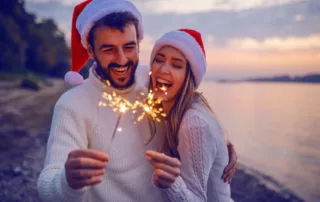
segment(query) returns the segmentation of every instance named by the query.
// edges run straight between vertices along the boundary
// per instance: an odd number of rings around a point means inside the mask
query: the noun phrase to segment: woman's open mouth
[[[172,83],[171,82],[164,79],[158,78],[156,80],[156,87],[162,91],[165,92],[172,86]]]

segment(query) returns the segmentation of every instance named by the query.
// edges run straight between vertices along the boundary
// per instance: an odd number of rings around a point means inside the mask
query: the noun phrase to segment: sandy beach
[[[46,149],[46,144],[50,127],[53,106],[59,97],[66,89],[62,80],[54,80],[49,80],[52,85],[47,85],[43,84],[40,91],[33,91],[19,88],[19,82],[0,82],[0,145],[0,180],[0,197],[2,201],[9,202],[21,201],[26,202],[35,202],[40,201],[37,194],[36,185],[38,176],[43,166]],[[264,175],[258,171],[239,164],[231,185],[232,189],[232,197],[234,201],[257,202],[271,201],[280,202],[297,202],[304,201],[297,197],[271,177]]]

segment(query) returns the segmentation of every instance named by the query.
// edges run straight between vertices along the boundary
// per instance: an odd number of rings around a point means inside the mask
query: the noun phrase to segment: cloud
[[[157,38],[167,31],[184,27],[193,28],[199,30],[205,38],[212,35],[215,45],[222,47],[226,45],[229,39],[234,38],[252,38],[258,40],[262,40],[269,37],[275,36],[283,38],[291,36],[299,37],[303,36],[307,36],[320,33],[320,1],[316,0],[302,1],[298,3],[288,4],[284,4],[288,0],[279,0],[281,1],[270,0],[270,2],[284,3],[280,6],[264,8],[257,8],[248,10],[236,11],[211,11],[191,14],[163,13],[159,13],[143,12],[148,7],[143,7],[149,2],[155,2],[150,0],[135,0],[134,2],[138,7],[141,6],[145,34]],[[73,6],[62,4],[62,2],[75,2],[75,0],[27,0],[26,6],[28,10],[35,12],[42,17],[52,17],[67,30],[70,29]],[[31,1],[49,1],[49,3],[34,3]],[[219,0],[223,3],[228,2],[234,2],[234,0]],[[253,2],[261,2],[255,0]],[[245,1],[251,2],[251,0]]]
[[[320,35],[309,35],[311,36],[301,37],[289,37],[285,38],[275,37],[267,38],[263,40],[258,40],[251,38],[238,38],[230,39],[228,42],[228,48],[240,50],[263,51],[303,51],[307,50],[310,51],[315,50],[319,50],[320,52]]]
[[[302,15],[295,15],[294,17],[294,21],[297,22],[299,22],[303,20],[304,18],[304,16]]]
[[[150,36],[158,37],[169,30],[177,29],[182,27],[186,27],[196,29],[202,33],[204,37],[210,36],[214,36],[215,45],[222,47],[226,45],[229,39],[234,38],[253,38],[257,40],[262,40],[269,37],[279,37],[283,38],[291,36],[298,37],[302,37],[320,33],[320,13],[317,8],[317,5],[320,9],[320,1],[316,2],[304,2],[298,3],[266,8],[261,8],[239,11],[212,11],[190,14],[184,14],[168,13],[154,14],[150,13],[144,14],[144,24],[145,30]]]
[[[155,1],[149,0],[151,1],[142,1],[148,5],[149,9],[157,13],[171,12],[178,13],[192,13],[196,12],[217,11],[239,11],[256,8],[263,8],[282,5],[301,2],[306,0],[258,0],[260,1],[254,0],[201,0],[201,2],[197,3],[193,0],[169,0]]]
[[[252,38],[248,44],[247,39],[236,39],[241,43],[231,43],[226,47],[220,48],[213,45],[206,46],[207,63],[209,67],[209,71],[215,71],[219,69],[237,69],[241,68],[252,69],[269,69],[269,70],[281,68],[301,68],[308,69],[307,68],[316,70],[320,65],[320,36],[313,36],[298,38],[280,38],[268,39],[261,41],[252,40]],[[146,36],[140,46],[140,62],[143,64],[148,65],[150,60],[150,54],[155,40],[150,36]],[[318,51],[313,51],[314,47],[318,49]],[[208,40],[214,40],[210,36]],[[260,52],[260,50],[269,50],[267,51]],[[274,50],[282,50],[279,52]]]
[[[217,5],[233,5],[232,9],[212,9],[195,13],[177,12],[154,12],[160,1],[146,0],[134,0],[135,5],[141,10],[143,17],[143,21],[145,32],[145,37],[140,46],[140,60],[142,64],[149,64],[150,54],[155,40],[167,31],[184,27],[193,28],[198,30],[202,33],[206,48],[209,74],[230,76],[235,74],[244,76],[245,72],[258,74],[259,72],[272,73],[297,72],[295,73],[312,72],[319,72],[320,62],[319,40],[320,34],[320,0],[299,1],[275,0],[266,1],[262,0],[245,0],[243,5],[237,5],[235,0],[228,0],[212,1]],[[29,11],[34,12],[39,16],[43,18],[54,18],[60,29],[64,31],[67,39],[70,39],[71,19],[74,4],[81,1],[61,0],[26,0],[26,6]],[[241,9],[238,7],[245,6],[255,7],[250,9]],[[168,4],[167,7],[177,7],[181,7],[174,4]],[[149,3],[153,4],[151,9]]]
[[[79,3],[83,1],[81,0],[25,0],[26,2],[31,3],[36,3],[40,4],[49,3],[58,3],[64,5],[74,5]]]
[[[252,0],[201,0],[201,2],[197,3],[193,0],[131,0],[141,11],[150,13],[164,13],[168,12],[181,13],[193,13],[197,12],[218,11],[239,11],[256,8],[263,8],[282,5],[289,4],[306,1],[306,0]],[[58,3],[62,5],[74,5],[83,1],[81,0],[26,0],[26,2],[33,3]]]

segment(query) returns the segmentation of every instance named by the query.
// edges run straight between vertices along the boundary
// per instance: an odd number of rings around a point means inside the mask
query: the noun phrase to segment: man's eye
[[[104,49],[103,52],[110,52],[114,49]]]
[[[129,46],[125,47],[125,48],[130,50],[136,48],[133,46]]]

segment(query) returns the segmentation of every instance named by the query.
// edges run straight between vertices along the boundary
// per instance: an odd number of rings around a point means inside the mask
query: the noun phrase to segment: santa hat
[[[71,85],[75,85],[83,83],[83,77],[78,73],[84,65],[85,65],[89,58],[87,51],[88,44],[87,40],[89,33],[95,22],[101,19],[105,16],[112,13],[119,12],[130,12],[136,17],[138,21],[138,25],[137,29],[138,33],[138,41],[142,41],[143,37],[142,16],[136,7],[130,2],[126,0],[87,0],[77,5],[74,9],[72,22],[71,39],[71,62],[72,60],[71,70],[65,76],[65,81]]]
[[[182,52],[185,56],[190,64],[192,72],[194,76],[196,84],[196,88],[199,86],[206,72],[206,64],[205,51],[201,35],[198,31],[190,29],[181,29],[176,31],[172,31],[165,34],[159,39],[156,41],[151,54],[151,65],[158,51],[164,46],[171,46],[176,48]]]

